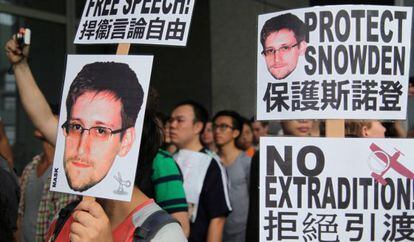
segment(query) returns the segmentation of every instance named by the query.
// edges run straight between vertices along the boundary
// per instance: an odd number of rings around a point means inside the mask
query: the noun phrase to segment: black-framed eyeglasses
[[[93,140],[104,142],[106,141],[114,134],[120,133],[131,127],[120,128],[122,129],[113,130],[107,127],[99,126],[95,126],[88,129],[83,127],[81,124],[74,123],[70,123],[67,121],[61,126],[64,131],[64,135],[67,137],[75,138],[76,139],[80,139],[84,131],[88,131],[90,136]]]
[[[228,129],[231,128],[229,129],[234,129],[234,127],[226,124],[214,124],[212,125],[213,131],[214,131],[218,129],[220,132],[224,132]]]
[[[285,54],[289,53],[292,49],[293,48],[299,45],[299,42],[295,43],[297,44],[290,45],[286,45],[281,47],[277,49],[271,48],[266,49],[261,52],[261,54],[268,58],[273,58],[278,51],[280,55],[281,54]]]

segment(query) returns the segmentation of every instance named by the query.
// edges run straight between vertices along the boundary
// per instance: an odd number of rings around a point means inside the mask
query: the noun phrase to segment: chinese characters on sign
[[[361,238],[369,238],[363,241],[414,241],[414,214],[409,215],[407,212],[400,212],[394,215],[386,214],[379,217],[374,213],[367,214],[361,213],[346,213],[342,215],[326,213],[307,213],[306,218],[302,221],[298,220],[298,212],[277,212],[270,210],[264,218],[266,224],[263,228],[267,236],[265,241],[285,241],[287,240],[311,242],[309,241],[322,242],[340,242],[340,233],[346,234],[349,241],[362,241]],[[382,225],[387,229],[380,234],[376,234],[376,221],[382,221]],[[341,221],[345,221],[345,224],[337,224]],[[299,227],[300,223],[303,227],[300,231]]]
[[[317,111],[331,110],[344,111],[401,111],[401,105],[402,85],[399,81],[379,80],[381,81],[369,80],[338,81],[332,80],[324,80],[320,81],[312,80],[306,80],[302,81],[294,81],[290,83],[282,82],[268,82],[263,99],[266,104],[266,112],[278,111],[279,112],[286,111],[297,112],[310,110]]]
[[[131,43],[154,44],[176,45],[185,46],[189,30],[194,0],[165,0],[137,1],[117,0],[107,1],[89,0],[86,4],[74,43],[84,44],[87,43]]]
[[[299,241],[303,242],[318,241],[330,242],[349,241],[414,241],[414,166],[412,162],[414,155],[411,151],[414,144],[414,140],[400,139],[352,139],[324,138],[262,137],[260,141],[260,154],[266,154],[260,158],[260,241]],[[406,156],[399,156],[402,152]]]
[[[259,16],[258,40],[257,105],[257,116],[258,120],[309,119],[405,119],[406,113],[410,53],[412,8],[356,5],[343,5],[333,8],[329,6],[300,9],[262,15]]]

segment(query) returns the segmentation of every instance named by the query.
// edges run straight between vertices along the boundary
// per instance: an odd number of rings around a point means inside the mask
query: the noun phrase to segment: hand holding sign
[[[83,199],[78,205],[72,215],[73,221],[70,228],[70,242],[112,242],[112,230],[111,225],[107,216],[100,204],[93,200]]]

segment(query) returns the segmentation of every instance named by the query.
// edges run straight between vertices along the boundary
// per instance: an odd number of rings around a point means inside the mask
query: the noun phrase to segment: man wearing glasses
[[[143,101],[143,90],[135,74],[126,63],[96,62],[84,66],[71,84],[66,101],[67,119],[62,128],[65,138],[64,167],[68,184],[72,190],[82,192],[92,187],[101,181],[107,174],[117,156],[125,156],[129,151],[135,139],[135,122]]]
[[[307,44],[305,38],[307,30],[306,25],[295,15],[288,13],[274,17],[266,21],[261,31],[261,43],[263,48],[262,55],[264,56],[268,71],[275,79],[279,80],[284,79],[288,76],[295,70],[299,57],[305,54]]]
[[[249,204],[249,190],[248,186],[249,182],[251,158],[246,155],[246,153],[236,146],[236,139],[240,136],[242,129],[242,120],[239,114],[233,111],[224,110],[217,113],[213,119],[213,131],[214,139],[218,149],[218,153],[227,173],[229,181],[229,196],[233,211],[227,217],[223,232],[223,242],[232,242],[245,241],[245,232],[246,228]]]
[[[174,154],[174,158],[180,167],[184,181],[184,188],[186,195],[186,199],[189,204],[190,226],[190,234],[188,240],[190,242],[222,241],[222,237],[223,227],[227,216],[231,210],[230,202],[228,197],[227,180],[222,166],[211,152],[202,146],[200,137],[208,118],[208,114],[205,108],[196,102],[189,100],[177,104],[171,113],[170,124],[170,134],[172,143],[180,150]]]

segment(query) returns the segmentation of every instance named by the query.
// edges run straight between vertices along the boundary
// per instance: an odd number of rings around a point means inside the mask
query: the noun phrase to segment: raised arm
[[[6,54],[13,69],[22,104],[26,112],[36,128],[40,130],[48,141],[54,145],[56,143],[56,139],[58,127],[58,120],[53,114],[44,96],[37,85],[27,62],[27,58],[29,51],[29,46],[24,46],[23,51],[18,48],[18,44],[14,39],[10,39],[5,45]]]

